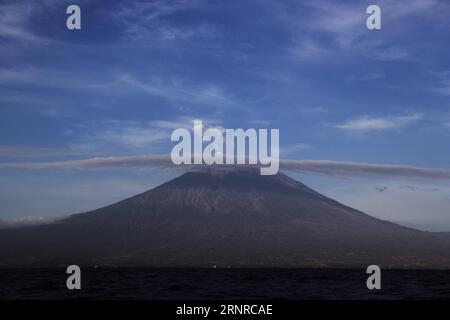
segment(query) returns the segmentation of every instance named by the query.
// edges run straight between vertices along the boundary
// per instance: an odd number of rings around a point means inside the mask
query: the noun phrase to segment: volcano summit
[[[448,234],[419,231],[376,219],[324,196],[282,173],[271,176],[260,175],[256,168],[217,169],[212,167],[204,170],[186,173],[151,190],[103,208],[80,214],[46,225],[0,230],[0,266],[66,266],[73,263],[90,266],[205,267],[213,265],[220,267],[358,267],[376,264],[385,267],[416,268],[450,268],[450,239]]]

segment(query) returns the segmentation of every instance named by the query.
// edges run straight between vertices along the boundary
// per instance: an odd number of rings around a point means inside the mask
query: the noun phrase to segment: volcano
[[[385,267],[412,268],[450,268],[450,238],[448,234],[424,232],[377,219],[322,195],[282,173],[271,176],[262,176],[256,168],[242,168],[226,169],[213,168],[186,173],[151,190],[111,205],[85,213],[77,214],[50,224],[0,230],[0,267],[63,266],[74,264],[85,266],[183,267],[357,267],[375,264]]]

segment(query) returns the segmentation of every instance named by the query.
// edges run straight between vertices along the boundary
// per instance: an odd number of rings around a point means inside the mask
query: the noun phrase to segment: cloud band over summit
[[[349,162],[326,160],[280,160],[280,169],[286,170],[317,173],[331,176],[354,177],[411,178],[429,179],[440,180],[450,180],[450,170],[445,169],[421,167],[405,165],[381,164]],[[68,169],[135,168],[157,168],[178,169],[179,167],[174,166],[171,161],[169,156],[163,155],[148,155],[144,156],[104,157],[91,158],[89,159],[46,162],[22,162],[0,163],[0,168],[33,169]],[[197,166],[185,166],[191,168]]]

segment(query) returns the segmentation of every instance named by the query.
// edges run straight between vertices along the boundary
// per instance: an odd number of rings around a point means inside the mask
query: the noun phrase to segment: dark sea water
[[[66,287],[67,276],[64,269],[0,269],[0,299],[136,299],[140,300],[191,299],[346,299],[352,300],[367,299],[450,299],[450,271],[400,270],[382,270],[382,290],[369,291],[366,287],[367,275],[364,270],[348,269],[112,269],[82,269],[82,290],[69,291]]]

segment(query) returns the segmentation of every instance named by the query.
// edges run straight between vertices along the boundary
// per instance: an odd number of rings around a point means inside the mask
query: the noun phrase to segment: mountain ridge
[[[73,215],[50,225],[0,231],[0,254],[3,258],[0,266],[19,265],[23,266],[58,265],[76,261],[83,265],[175,267],[197,267],[214,265],[225,267],[357,267],[372,264],[404,268],[450,268],[450,240],[448,235],[421,231],[377,219],[320,194],[301,183],[281,173],[273,176],[261,176],[258,171],[251,169],[214,170],[210,169],[189,172],[150,190],[110,205],[87,212]],[[13,242],[15,246],[5,245],[6,241]]]

